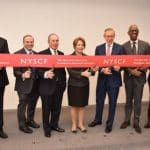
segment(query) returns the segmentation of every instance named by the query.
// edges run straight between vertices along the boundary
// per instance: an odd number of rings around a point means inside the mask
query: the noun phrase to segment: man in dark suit
[[[59,121],[59,116],[60,116],[62,100],[64,91],[66,87],[66,73],[64,68],[41,68],[40,70],[39,68],[40,82],[40,94],[42,101],[43,120],[43,123],[44,133],[46,137],[50,137],[51,135],[51,130],[54,130],[58,132],[64,132],[65,130],[59,127],[58,123]],[[58,50],[59,42],[59,36],[53,33],[49,35],[48,40],[49,48],[40,52],[40,54],[49,55],[63,55],[63,53],[62,52]]]
[[[143,92],[143,88],[146,81],[146,69],[144,68],[140,68],[136,67],[134,68],[126,68],[124,74],[124,79],[126,96],[125,113],[125,117],[124,121],[120,127],[122,129],[123,129],[127,128],[130,124],[132,110],[134,107],[134,115],[133,126],[135,130],[137,133],[141,133],[142,131],[140,126],[139,123],[141,111],[141,103]],[[146,42],[139,40],[138,37],[139,30],[137,26],[138,25],[131,25],[129,28],[128,33],[130,40],[123,44],[123,46],[127,55],[137,55],[135,54],[143,55],[147,55],[149,52],[149,44]]]
[[[148,79],[149,93],[149,103],[148,110],[147,114],[148,120],[144,127],[146,128],[150,128],[150,70],[149,72]]]
[[[37,74],[38,73],[36,68],[26,67],[15,67],[14,70],[14,74],[16,78],[15,89],[16,90],[19,97],[19,101],[17,113],[18,118],[19,128],[20,130],[26,133],[32,133],[33,131],[29,126],[34,128],[38,128],[40,127],[34,120],[34,114],[36,105],[39,95],[38,90],[39,82]],[[34,45],[34,38],[30,35],[25,35],[23,38],[23,43],[24,47],[20,50],[14,53],[17,54],[36,54],[36,52],[32,50],[32,49]],[[27,110],[27,118],[26,115],[26,108]]]
[[[5,67],[0,67],[0,137],[3,138],[8,138],[7,134],[3,131],[3,100],[5,88],[5,86],[9,84],[9,83]],[[0,54],[2,54],[9,53],[7,41],[4,39],[0,37]]]
[[[96,113],[94,121],[89,124],[89,127],[93,127],[97,125],[101,125],[102,123],[102,119],[104,103],[106,95],[106,93],[108,94],[109,104],[109,111],[107,120],[106,125],[105,131],[106,133],[110,133],[112,131],[112,127],[114,119],[116,107],[117,100],[119,92],[119,89],[122,84],[120,71],[120,67],[118,66],[113,66],[111,67],[104,67],[99,69],[99,73],[97,82],[96,97]],[[104,32],[104,36],[106,43],[103,44],[96,47],[95,54],[96,55],[109,55],[107,56],[114,55],[120,55],[124,54],[124,52],[122,46],[114,42],[115,36],[115,31],[111,28],[107,28]]]

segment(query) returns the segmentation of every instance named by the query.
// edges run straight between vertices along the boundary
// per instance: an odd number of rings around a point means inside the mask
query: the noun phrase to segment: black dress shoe
[[[56,131],[59,132],[64,132],[66,131],[62,128],[58,127],[51,127],[51,129]]]
[[[142,133],[141,127],[138,125],[134,124],[133,126],[136,132],[138,133]]]
[[[40,125],[38,124],[33,120],[32,121],[28,121],[27,124],[29,126],[33,128],[40,128]]]
[[[106,126],[105,131],[105,133],[110,133],[112,131],[112,127],[110,127]]]
[[[33,130],[31,129],[27,126],[23,127],[18,128],[21,129],[19,130],[25,133],[33,133]]]
[[[45,137],[46,137],[50,138],[51,136],[51,132],[46,132],[44,133]]]
[[[126,121],[122,123],[120,127],[120,129],[124,129],[128,127],[129,125],[130,127],[130,122],[128,121]]]
[[[150,128],[150,122],[147,122],[144,126],[144,128]]]
[[[8,135],[2,130],[0,130],[0,137],[6,139],[4,138],[8,138]]]
[[[88,127],[95,127],[97,125],[101,125],[103,123],[101,122],[92,121],[92,122],[88,124]]]

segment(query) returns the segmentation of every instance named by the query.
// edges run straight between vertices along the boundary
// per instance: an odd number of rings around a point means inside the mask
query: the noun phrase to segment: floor
[[[107,115],[108,106],[105,104],[103,122],[102,126],[97,126],[93,128],[88,128],[87,125],[93,119],[95,111],[95,105],[86,107],[85,118],[85,124],[88,130],[88,133],[81,133],[79,130],[77,134],[71,133],[70,129],[71,123],[70,116],[69,107],[63,107],[61,115],[60,124],[61,127],[65,128],[66,132],[64,133],[58,133],[54,131],[52,133],[52,137],[48,138],[44,137],[42,126],[41,115],[41,109],[37,109],[35,119],[42,127],[39,129],[34,129],[34,134],[27,134],[23,133],[18,130],[16,112],[16,110],[5,111],[4,116],[5,114],[5,130],[10,138],[4,140],[0,138],[0,150],[142,150],[150,150],[150,129],[144,129],[143,127],[146,121],[146,116],[148,103],[142,103],[142,110],[141,119],[142,135],[135,132],[132,126],[131,126],[126,129],[121,130],[119,127],[123,120],[124,116],[124,104],[118,104],[117,109],[116,116],[112,132],[109,135],[104,132]]]

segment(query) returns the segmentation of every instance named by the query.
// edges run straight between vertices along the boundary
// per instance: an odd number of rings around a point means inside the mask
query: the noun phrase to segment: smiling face
[[[85,40],[83,38],[79,37],[80,38],[76,38],[73,42],[73,46],[75,50],[76,54],[82,55],[80,54],[82,54],[85,47]]]
[[[115,36],[115,31],[111,28],[109,28],[105,30],[104,34],[104,38],[107,44],[112,44],[114,42]]]
[[[75,51],[80,54],[82,54],[84,49],[84,45],[82,41],[80,39],[77,43],[76,48],[75,46]]]
[[[48,41],[49,47],[55,50],[57,50],[59,45],[59,37],[55,34],[51,34],[50,36],[49,34]]]
[[[132,25],[129,27],[128,34],[130,38],[130,40],[135,41],[136,41],[139,33],[139,30],[137,26],[136,25]]]
[[[25,37],[24,35],[23,42],[24,48],[29,49],[27,50],[32,50],[34,46],[34,38],[30,35],[26,35]]]

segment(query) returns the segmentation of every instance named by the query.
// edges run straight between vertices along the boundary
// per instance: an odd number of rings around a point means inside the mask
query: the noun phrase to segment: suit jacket
[[[85,85],[89,84],[89,78],[82,76],[81,77],[81,72],[82,72],[88,69],[89,68],[67,68],[69,74],[68,85],[77,86],[78,87],[87,86]],[[74,51],[71,55],[76,55]],[[86,56],[84,53],[83,56]]]
[[[141,40],[138,40],[138,45],[137,54],[142,55],[142,54],[145,55],[149,55],[150,53],[150,47],[148,43]],[[130,41],[127,41],[127,42],[123,44],[124,49],[127,55],[133,55],[133,51],[131,47]],[[145,72],[143,71],[142,70],[142,75],[139,77],[135,77],[135,79],[137,79],[140,84],[144,84],[146,81],[146,70]],[[128,69],[129,68],[125,69],[124,76],[124,82],[127,82],[131,75],[130,74],[128,70]]]
[[[41,95],[52,95],[55,91],[56,86],[57,86],[61,87],[63,91],[65,90],[66,86],[66,73],[65,68],[54,68],[53,69],[54,69],[54,73],[55,75],[53,79],[48,79],[44,78],[44,74],[46,70],[47,71],[51,69],[52,69],[52,68],[40,68],[39,70],[40,82],[39,91]],[[51,55],[52,55],[50,49],[49,51],[49,47],[48,49],[42,51],[38,54]],[[62,52],[58,50],[57,53],[58,51],[58,55],[64,55],[64,53],[62,53]]]
[[[149,70],[148,80],[148,84],[150,87],[150,72]]]
[[[9,82],[8,79],[7,73],[5,68],[4,66],[1,70],[0,68],[0,87],[2,87],[8,85]],[[7,40],[4,39],[0,37],[0,54],[10,53],[9,52],[8,47]]]
[[[106,75],[102,72],[101,71],[101,67],[99,70],[98,80],[98,84],[101,84],[105,86],[107,82],[107,84],[108,86],[113,87],[118,87],[122,85],[121,74],[119,70],[119,72],[114,70],[112,66],[111,68],[110,66],[112,74],[110,75]],[[111,55],[122,55],[124,54],[124,50],[122,46],[116,43],[113,43],[112,51]],[[105,42],[104,44],[97,46],[95,51],[95,55],[106,55],[106,51],[105,44],[106,46]]]
[[[24,79],[22,78],[22,74],[30,68],[31,70],[34,68],[26,67],[14,67],[13,72],[14,70],[14,75],[16,78],[15,86],[15,90],[19,92],[20,93],[29,94],[31,92],[34,82],[35,78],[32,78],[32,77],[28,79]],[[22,48],[22,49],[15,52],[15,54],[27,54],[24,48]],[[35,51],[31,51],[35,54],[37,53]],[[38,73],[36,69],[35,72],[36,72]]]

